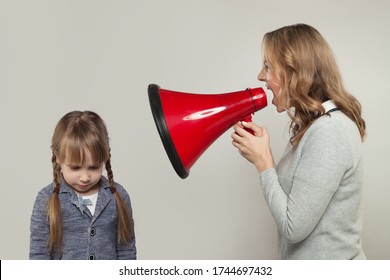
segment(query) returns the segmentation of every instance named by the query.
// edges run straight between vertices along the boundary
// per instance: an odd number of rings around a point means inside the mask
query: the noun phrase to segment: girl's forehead
[[[70,149],[68,148],[64,154],[64,161],[68,163],[75,164],[94,164],[102,162],[102,161],[97,158],[99,157],[94,156],[88,149],[84,149],[80,147],[79,149]]]
[[[75,137],[68,137],[63,139],[58,155],[62,162],[80,163],[87,162],[99,163],[107,161],[109,157],[109,153],[108,149],[105,144],[98,141],[89,141]]]

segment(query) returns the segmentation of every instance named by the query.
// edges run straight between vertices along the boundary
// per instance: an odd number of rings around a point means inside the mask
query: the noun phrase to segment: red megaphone
[[[236,123],[241,120],[251,121],[251,115],[255,112],[267,106],[267,100],[265,92],[262,88],[257,88],[222,94],[203,94],[185,93],[163,89],[155,84],[149,84],[148,89],[149,101],[155,123],[167,154],[177,174],[183,179],[189,175],[189,170],[205,150],[220,136]]]

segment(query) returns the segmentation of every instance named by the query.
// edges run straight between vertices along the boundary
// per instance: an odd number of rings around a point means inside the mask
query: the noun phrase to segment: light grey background
[[[361,101],[369,135],[365,143],[364,218],[363,243],[369,259],[390,259],[390,185],[389,181],[390,77],[390,5],[388,0],[326,0],[322,1],[202,0],[189,1],[171,0],[158,1],[38,0],[32,1],[0,0],[0,169],[1,187],[0,220],[1,230],[0,259],[27,259],[29,246],[29,220],[36,193],[51,181],[50,141],[56,122],[71,109],[98,111],[107,123],[111,138],[114,178],[126,187],[132,198],[139,259],[273,259],[276,255],[276,227],[264,201],[255,168],[241,157],[231,144],[230,131],[220,137],[193,166],[189,178],[182,180],[175,173],[166,155],[152,118],[147,95],[147,85],[154,82],[167,89],[198,93],[224,93],[262,85],[256,79],[261,66],[260,47],[263,34],[285,25],[301,22],[313,25],[326,37],[336,55],[346,86]],[[278,114],[271,105],[255,114],[254,121],[269,128],[275,158],[279,159],[288,138],[288,119],[285,113]]]

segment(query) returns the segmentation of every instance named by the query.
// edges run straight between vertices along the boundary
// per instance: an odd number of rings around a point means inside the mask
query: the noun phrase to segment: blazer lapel
[[[92,222],[94,222],[99,216],[108,204],[113,198],[111,194],[111,192],[109,188],[108,182],[104,182],[107,180],[103,180],[104,177],[101,178],[103,179],[99,182],[100,186],[94,214],[92,218]]]

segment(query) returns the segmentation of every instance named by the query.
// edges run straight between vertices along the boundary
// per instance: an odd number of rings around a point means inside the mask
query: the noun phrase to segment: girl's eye
[[[99,169],[99,166],[91,166],[90,168],[91,170],[95,170]]]
[[[70,168],[71,170],[76,171],[80,169],[80,167],[78,166],[71,166]]]

